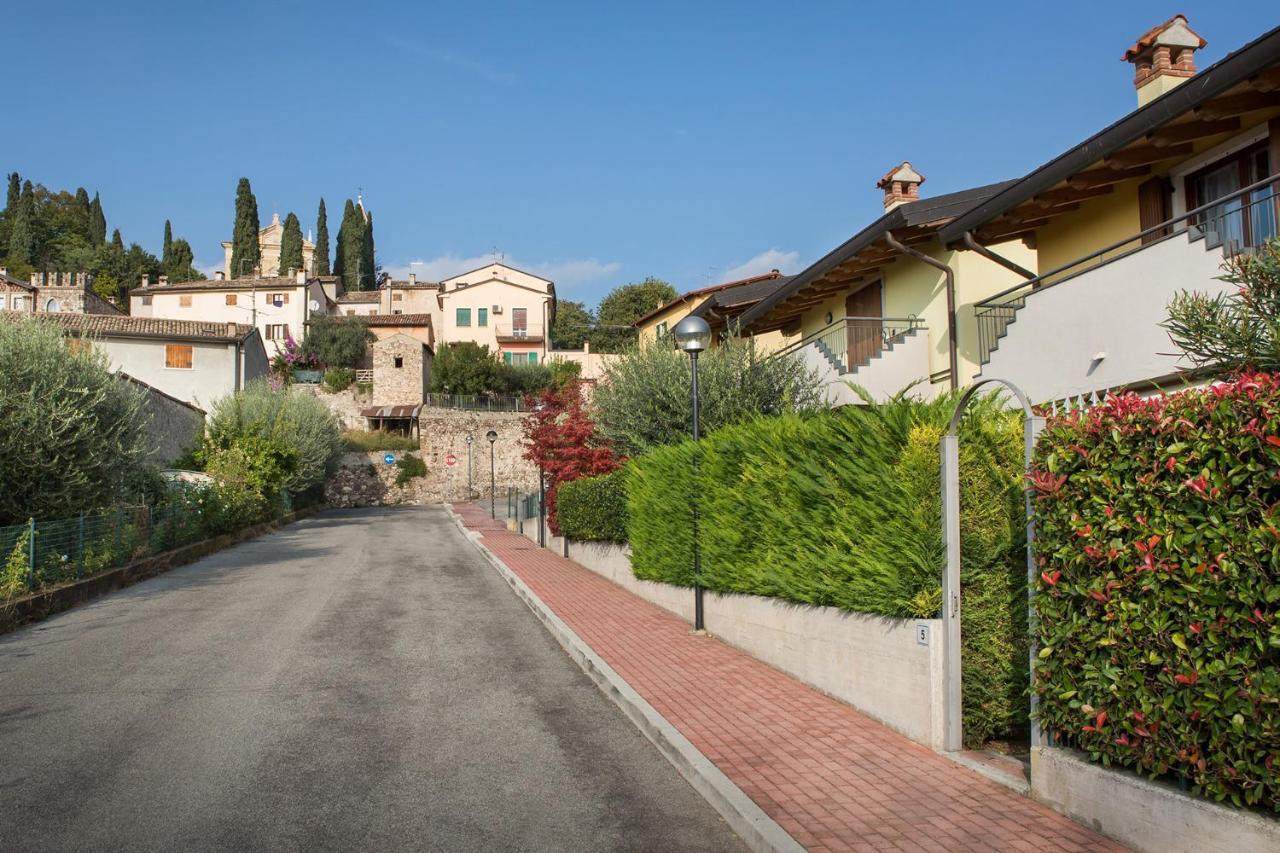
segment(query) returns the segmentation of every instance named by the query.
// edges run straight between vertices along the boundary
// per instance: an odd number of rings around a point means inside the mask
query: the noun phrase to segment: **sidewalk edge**
[[[483,532],[468,530],[459,514],[449,507],[448,512],[463,533],[495,568],[581,668],[660,751],[686,780],[726,821],[750,848],[758,853],[795,853],[805,850],[681,733],[643,698],[529,588],[527,584],[481,542]]]

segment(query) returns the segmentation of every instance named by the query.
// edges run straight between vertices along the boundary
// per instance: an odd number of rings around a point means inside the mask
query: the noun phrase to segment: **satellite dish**
[[[313,299],[309,301],[309,307],[312,312],[316,312],[320,310],[320,303],[316,300]]]

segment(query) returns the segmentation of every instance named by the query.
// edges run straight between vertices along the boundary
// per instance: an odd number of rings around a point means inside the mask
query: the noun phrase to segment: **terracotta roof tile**
[[[371,326],[431,326],[431,314],[394,314],[390,315],[380,314],[371,315],[355,315],[343,318],[361,322]]]
[[[197,338],[232,342],[243,340],[255,331],[253,326],[245,324],[128,316],[122,315],[60,313],[39,313],[2,311],[0,317],[6,320],[32,317],[59,324],[65,329],[81,333],[113,337]]]
[[[1122,56],[1122,61],[1129,61],[1152,47],[1156,42],[1160,34],[1170,27],[1179,22],[1186,28],[1188,32],[1199,40],[1199,48],[1207,46],[1207,41],[1193,30],[1189,26],[1185,15],[1178,14],[1163,23],[1153,27],[1137,39],[1135,43],[1128,48]]]
[[[337,297],[336,302],[340,304],[356,304],[377,303],[381,297],[379,291],[351,291],[342,294]]]

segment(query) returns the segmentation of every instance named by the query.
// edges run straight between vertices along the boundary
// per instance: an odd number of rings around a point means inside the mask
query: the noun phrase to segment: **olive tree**
[[[148,416],[142,391],[110,370],[105,355],[88,345],[68,346],[60,327],[49,321],[25,317],[0,320],[0,470],[0,525],[18,524],[30,517],[51,519],[70,516],[120,500],[146,465]]]

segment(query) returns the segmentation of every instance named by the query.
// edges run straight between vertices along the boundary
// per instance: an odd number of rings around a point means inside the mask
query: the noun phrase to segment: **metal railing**
[[[543,330],[540,325],[534,324],[515,325],[511,324],[495,324],[494,328],[496,337],[500,340],[540,340],[543,336]]]
[[[530,410],[521,395],[459,395],[436,393],[430,393],[425,396],[424,405],[430,407],[462,410],[504,412],[526,412]]]
[[[1056,285],[1106,264],[1130,255],[1159,242],[1185,234],[1191,241],[1205,240],[1205,250],[1223,247],[1225,258],[1252,251],[1280,235],[1280,212],[1277,208],[1277,199],[1280,195],[1280,174],[1276,174],[1132,235],[975,303],[974,310],[977,323],[981,363],[985,364],[1030,294]]]
[[[842,318],[779,351],[777,355],[793,354],[808,346],[816,346],[841,374],[850,373],[865,365],[908,334],[924,327],[917,317],[898,318],[884,317],[851,317]]]

